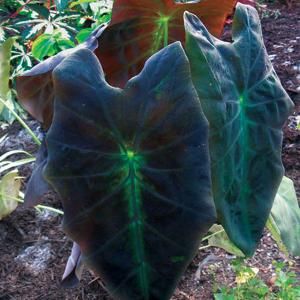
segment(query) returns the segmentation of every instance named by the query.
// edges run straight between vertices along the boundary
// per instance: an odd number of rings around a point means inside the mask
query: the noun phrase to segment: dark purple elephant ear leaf
[[[249,6],[238,4],[233,22],[233,43],[222,42],[211,35],[199,19],[194,15],[186,13],[185,18],[186,36],[186,51],[190,61],[193,79],[205,114],[210,124],[210,151],[212,167],[212,175],[213,193],[219,219],[230,238],[245,254],[252,255],[259,240],[270,212],[275,195],[283,175],[283,168],[281,160],[282,125],[287,118],[292,107],[292,103],[282,86],[268,57],[263,41],[258,14],[255,9]]]
[[[211,196],[211,190],[208,145],[208,124],[202,112],[199,100],[191,79],[189,64],[180,43],[174,43],[151,57],[140,74],[130,80],[123,89],[112,87],[105,82],[103,71],[95,55],[90,50],[80,50],[68,57],[53,72],[55,99],[53,122],[47,135],[48,159],[44,174],[49,183],[57,190],[63,199],[64,213],[64,230],[81,247],[83,263],[99,274],[115,299],[169,299],[182,273],[197,251],[201,239],[215,220],[215,211]]]

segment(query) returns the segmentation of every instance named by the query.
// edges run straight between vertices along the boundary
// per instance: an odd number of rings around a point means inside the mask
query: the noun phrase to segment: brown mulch
[[[98,299],[103,300],[110,299],[101,280],[86,269],[82,280],[77,289],[65,290],[60,287],[60,281],[72,244],[61,230],[61,216],[49,213],[39,213],[31,209],[25,210],[20,206],[17,210],[4,220],[0,222],[0,300],[14,299],[19,300],[55,300]],[[278,7],[280,14],[277,19],[271,17],[263,19],[263,29],[266,46],[273,60],[274,66],[282,82],[295,104],[295,111],[286,124],[284,128],[283,159],[286,170],[286,175],[294,181],[298,195],[300,195],[300,130],[296,129],[297,117],[300,113],[300,5],[294,4],[292,9]],[[172,300],[200,300],[213,299],[213,288],[224,285],[233,286],[235,278],[229,262],[234,258],[221,249],[213,248],[208,248],[200,252],[190,265],[178,286]],[[294,261],[294,269],[300,277],[300,259],[286,257],[279,250],[269,234],[266,230],[259,247],[253,257],[247,260],[248,264],[259,268],[259,275],[267,282],[272,278],[274,270],[271,261],[283,261],[288,259]],[[8,134],[13,136],[6,149],[20,148],[19,124],[15,124],[8,129]],[[53,195],[49,194],[45,200],[45,204],[60,208],[60,204]],[[30,167],[22,173],[30,173]],[[23,263],[25,255],[28,263]],[[199,266],[201,271],[199,276]]]

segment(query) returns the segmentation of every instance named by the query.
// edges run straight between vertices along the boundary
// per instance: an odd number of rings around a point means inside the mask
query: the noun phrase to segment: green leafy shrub
[[[78,43],[82,43],[90,32],[96,27],[110,19],[112,1],[108,0],[103,0],[96,3],[83,1],[79,3],[68,1],[57,1],[56,6],[52,5],[49,7],[45,1],[29,1],[9,0],[0,5],[0,56],[1,60],[0,75],[0,97],[7,102],[16,113],[20,114],[21,110],[15,99],[15,78],[36,64],[37,60],[42,60],[48,57],[52,56],[65,49],[73,47]],[[0,119],[10,123],[15,120],[14,116],[5,108],[0,103]],[[7,91],[2,90],[5,84]],[[6,46],[10,43],[10,47]]]

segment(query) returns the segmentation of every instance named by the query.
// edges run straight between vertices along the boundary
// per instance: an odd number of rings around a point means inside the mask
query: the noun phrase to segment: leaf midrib
[[[133,254],[134,261],[137,266],[138,270],[137,274],[138,278],[138,283],[142,294],[145,299],[149,299],[149,285],[147,268],[147,264],[145,258],[144,240],[143,231],[143,227],[142,206],[140,196],[139,189],[137,185],[136,175],[137,171],[136,163],[133,158],[133,160],[128,160],[128,164],[129,192],[130,195],[128,199],[128,213],[130,221],[129,231],[131,240],[133,244],[132,246]]]

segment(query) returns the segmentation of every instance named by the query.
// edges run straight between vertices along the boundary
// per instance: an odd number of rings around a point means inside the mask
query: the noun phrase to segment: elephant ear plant
[[[208,124],[202,112],[198,97],[192,83],[188,61],[180,43],[175,43],[162,50],[149,59],[141,73],[127,83],[123,90],[109,86],[105,80],[103,71],[96,57],[90,50],[79,50],[63,61],[53,72],[55,100],[53,122],[47,135],[48,157],[43,176],[61,195],[64,208],[64,230],[80,247],[83,254],[82,261],[101,276],[112,295],[119,299],[169,299],[181,274],[196,253],[201,239],[216,219],[211,193],[209,159],[207,139],[208,133]]]
[[[181,34],[174,34],[171,38],[179,41],[171,44],[169,37],[153,53],[147,53],[134,69],[127,72],[124,68],[135,64],[134,57],[121,54],[128,44],[141,50],[140,43],[152,44],[143,36],[135,36],[136,45],[132,35],[142,24],[134,7],[138,5],[136,1],[115,1],[125,9],[129,5],[128,16],[134,18],[127,20],[121,10],[117,10],[115,18],[121,18],[119,23],[113,23],[104,30],[100,28],[93,33],[91,39],[101,41],[100,45],[80,47],[44,62],[20,78],[19,87],[23,96],[30,83],[36,82],[37,75],[42,84],[43,74],[47,74],[48,91],[41,86],[30,91],[30,108],[36,100],[41,121],[45,121],[45,107],[41,95],[45,93],[50,116],[48,120],[49,131],[39,153],[37,166],[28,185],[25,200],[28,205],[37,204],[49,185],[59,193],[64,207],[63,229],[76,242],[62,281],[69,287],[78,281],[82,263],[99,274],[115,299],[169,299],[182,273],[197,251],[201,238],[215,221],[215,205],[218,218],[233,242],[247,255],[252,254],[261,235],[283,173],[280,155],[282,135],[281,127],[292,106],[270,63],[262,41],[259,20],[254,9],[244,5],[238,5],[233,24],[233,43],[225,43],[212,36],[196,15],[187,12],[184,18],[186,37],[183,51]],[[111,49],[123,75],[113,84],[101,58],[106,53],[108,45],[115,45],[119,36],[120,50]],[[149,7],[137,6],[142,11],[149,12]],[[164,36],[168,34],[168,26],[163,27]],[[122,66],[119,57],[124,57]],[[165,4],[171,1],[160,1]]]
[[[282,178],[284,171],[281,160],[282,126],[289,114],[292,106],[291,100],[281,85],[269,59],[263,41],[259,17],[255,9],[249,6],[239,4],[236,9],[232,31],[233,43],[224,42],[212,36],[201,22],[194,14],[185,13],[185,24],[187,36],[186,51],[190,61],[193,80],[199,96],[205,114],[210,124],[210,133],[209,142],[210,146],[213,192],[218,217],[230,238],[246,255],[253,255],[272,207],[273,201]]]

